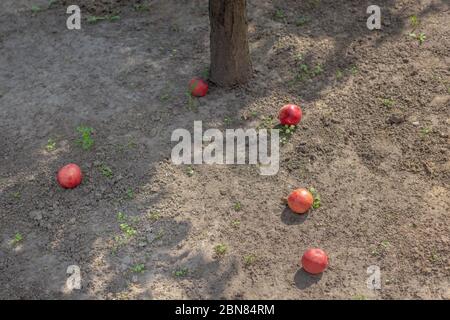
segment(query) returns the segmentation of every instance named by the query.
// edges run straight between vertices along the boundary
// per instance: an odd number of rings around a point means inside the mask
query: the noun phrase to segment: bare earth
[[[366,9],[373,1],[340,0],[270,1],[248,0],[248,9],[251,52],[255,77],[246,87],[226,89],[211,86],[208,96],[189,102],[186,96],[188,80],[205,72],[209,64],[209,30],[207,0],[107,1],[59,1],[47,9],[47,0],[1,0],[0,7],[0,299],[170,299],[174,298],[299,299],[450,299],[450,159],[450,14],[448,1],[377,0],[382,10],[382,31],[368,31]],[[193,120],[202,120],[204,128],[247,128],[275,124],[279,107],[288,102],[301,104],[305,115],[296,133],[281,149],[281,168],[276,176],[261,176],[256,166],[174,166],[170,160],[172,130],[179,128],[193,129]],[[300,217],[294,214],[279,200],[295,187],[316,187],[322,199],[320,208]],[[310,247],[321,247],[330,255],[330,268],[320,276],[308,276],[297,264],[303,252]],[[82,186],[70,191],[61,189],[54,180],[58,168],[69,162],[79,163],[85,175]],[[66,30],[66,3],[82,6],[82,31]],[[94,147],[86,152],[77,144],[79,124],[94,128]],[[82,289],[69,292],[65,286],[69,264],[81,267]],[[381,267],[382,290],[367,289],[367,268],[372,265]],[[419,22],[413,33],[427,35],[422,45],[412,35],[411,16],[416,14]],[[121,17],[114,21],[87,22],[88,15]],[[219,243],[227,247],[225,254],[218,257],[214,249]],[[57,142],[53,151],[45,149],[50,138]],[[23,239],[12,241],[18,233]]]

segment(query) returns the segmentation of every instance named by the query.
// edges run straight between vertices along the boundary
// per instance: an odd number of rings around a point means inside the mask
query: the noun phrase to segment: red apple
[[[291,192],[288,197],[287,200],[288,205],[291,210],[296,213],[301,214],[302,214],[308,211],[311,207],[313,205],[314,199],[313,195],[307,189],[303,188],[299,188]]]
[[[198,97],[202,97],[206,95],[208,91],[208,86],[207,82],[200,78],[193,78],[189,83],[189,91],[191,94],[192,95]]]
[[[71,163],[61,168],[58,172],[57,176],[57,180],[60,186],[67,189],[72,189],[76,187],[81,183],[82,179],[82,173],[80,168],[78,165]]]
[[[303,255],[301,261],[301,265],[305,271],[311,274],[319,274],[323,272],[327,268],[328,264],[328,258],[326,254],[323,250],[316,248],[311,248],[306,251]]]
[[[296,105],[292,104],[289,104],[284,106],[280,109],[279,116],[279,120],[282,125],[296,125],[301,121],[302,115],[302,111],[300,107]]]

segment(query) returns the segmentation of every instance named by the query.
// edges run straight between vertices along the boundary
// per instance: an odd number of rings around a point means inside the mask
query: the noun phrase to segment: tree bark
[[[246,10],[246,0],[209,0],[209,13],[211,30],[210,37],[210,52],[211,56],[210,77],[210,81],[221,86],[231,86],[245,83],[250,79],[252,72],[247,33],[248,29]]]

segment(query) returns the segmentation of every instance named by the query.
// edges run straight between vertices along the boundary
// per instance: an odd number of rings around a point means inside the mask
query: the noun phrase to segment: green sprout
[[[256,256],[257,255],[251,254],[247,255],[246,254],[243,258],[245,267],[246,266],[249,266],[255,263],[257,259]]]
[[[281,127],[280,132],[280,140],[282,144],[282,145],[286,144],[296,130],[298,128],[294,125],[285,125]]]
[[[432,129],[428,127],[425,127],[420,130],[420,134],[423,136],[427,135],[432,132]]]
[[[19,233],[16,233],[14,236],[13,241],[12,239],[12,244],[15,245],[16,245],[22,241],[23,240],[23,236]]]
[[[210,74],[210,68],[208,67],[204,69],[202,73],[202,75],[201,73],[203,79],[208,79]]]
[[[124,213],[120,212],[118,212],[117,216],[117,220],[121,222],[125,221],[126,219],[126,215]]]
[[[409,19],[411,27],[414,29],[420,24],[418,23],[420,23],[418,18],[417,15],[412,15]]]
[[[111,22],[116,21],[120,19],[120,16],[118,15],[109,15],[107,16],[89,16],[87,20],[89,22],[87,23],[92,23],[92,24],[96,23],[100,21],[107,21]]]
[[[152,221],[156,221],[160,219],[160,215],[159,212],[155,211],[154,211],[147,213],[147,218]]]
[[[221,256],[225,255],[225,254],[227,251],[227,246],[224,244],[219,244],[214,247],[214,252],[215,252],[217,256],[221,257]]]
[[[423,33],[419,33],[418,37],[417,38],[418,40],[420,45],[422,45],[426,39],[426,35]]]
[[[281,20],[285,19],[285,15],[282,9],[277,9],[275,12],[274,16],[275,20]]]
[[[186,170],[186,174],[190,177],[194,175],[194,170],[192,166],[188,166]]]
[[[321,74],[323,72],[323,68],[322,65],[319,64],[315,66],[313,70],[313,76],[317,76]]]
[[[102,175],[108,178],[112,178],[113,177],[113,173],[112,169],[108,166],[104,164],[101,164],[100,169]]]
[[[315,188],[311,187],[307,190],[313,195],[313,203],[312,207],[313,209],[317,209],[320,208],[321,204],[321,199],[320,195]]]
[[[240,226],[241,222],[239,219],[234,219],[231,223],[233,227],[237,228],[238,227]]]
[[[262,121],[257,127],[258,131],[260,129],[271,129],[273,126],[273,120],[274,120],[273,116],[267,116],[262,119]]]
[[[127,237],[130,238],[137,234],[137,231],[133,227],[126,223],[123,223],[119,225],[120,229],[124,232]]]
[[[46,145],[45,149],[49,152],[54,151],[56,148],[56,141],[54,140],[55,139],[49,138]]]
[[[133,190],[130,187],[128,190],[127,188],[126,195],[129,200],[130,198],[130,200],[135,198],[135,194]]]
[[[187,276],[188,272],[189,272],[188,268],[185,267],[178,270],[175,270],[173,273],[175,277],[179,277],[178,278]]]
[[[145,270],[145,265],[143,264],[137,264],[135,265],[131,268],[132,272],[137,273],[143,273]]]
[[[426,35],[423,33],[415,34],[417,33],[410,33],[409,36],[415,39],[419,42],[419,45],[421,45],[425,42],[426,38]]]
[[[21,197],[21,193],[19,192],[15,192],[11,195],[15,198],[13,199],[19,200]]]
[[[232,121],[232,119],[228,116],[227,115],[224,119],[224,124],[228,126],[231,125]]]
[[[395,102],[394,100],[389,98],[384,98],[386,99],[382,99],[382,102],[383,106],[387,107],[389,108],[393,106]]]
[[[94,141],[92,137],[93,132],[93,128],[84,126],[80,126],[78,127],[77,128],[77,132],[81,134],[81,138],[76,142],[85,150],[87,150],[91,149],[94,144]]]

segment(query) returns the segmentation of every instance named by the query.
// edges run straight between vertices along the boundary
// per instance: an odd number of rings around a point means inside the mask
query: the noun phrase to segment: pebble
[[[417,126],[421,125],[420,124],[418,121],[414,121],[413,123],[412,121],[412,125]]]
[[[137,245],[140,247],[146,247],[147,245],[147,243],[145,242],[141,242]]]
[[[41,211],[37,210],[33,211],[30,212],[30,217],[35,220],[39,221],[42,220],[43,216]]]
[[[393,114],[388,118],[387,122],[390,124],[399,124],[405,121],[405,117],[403,115],[399,114]]]

